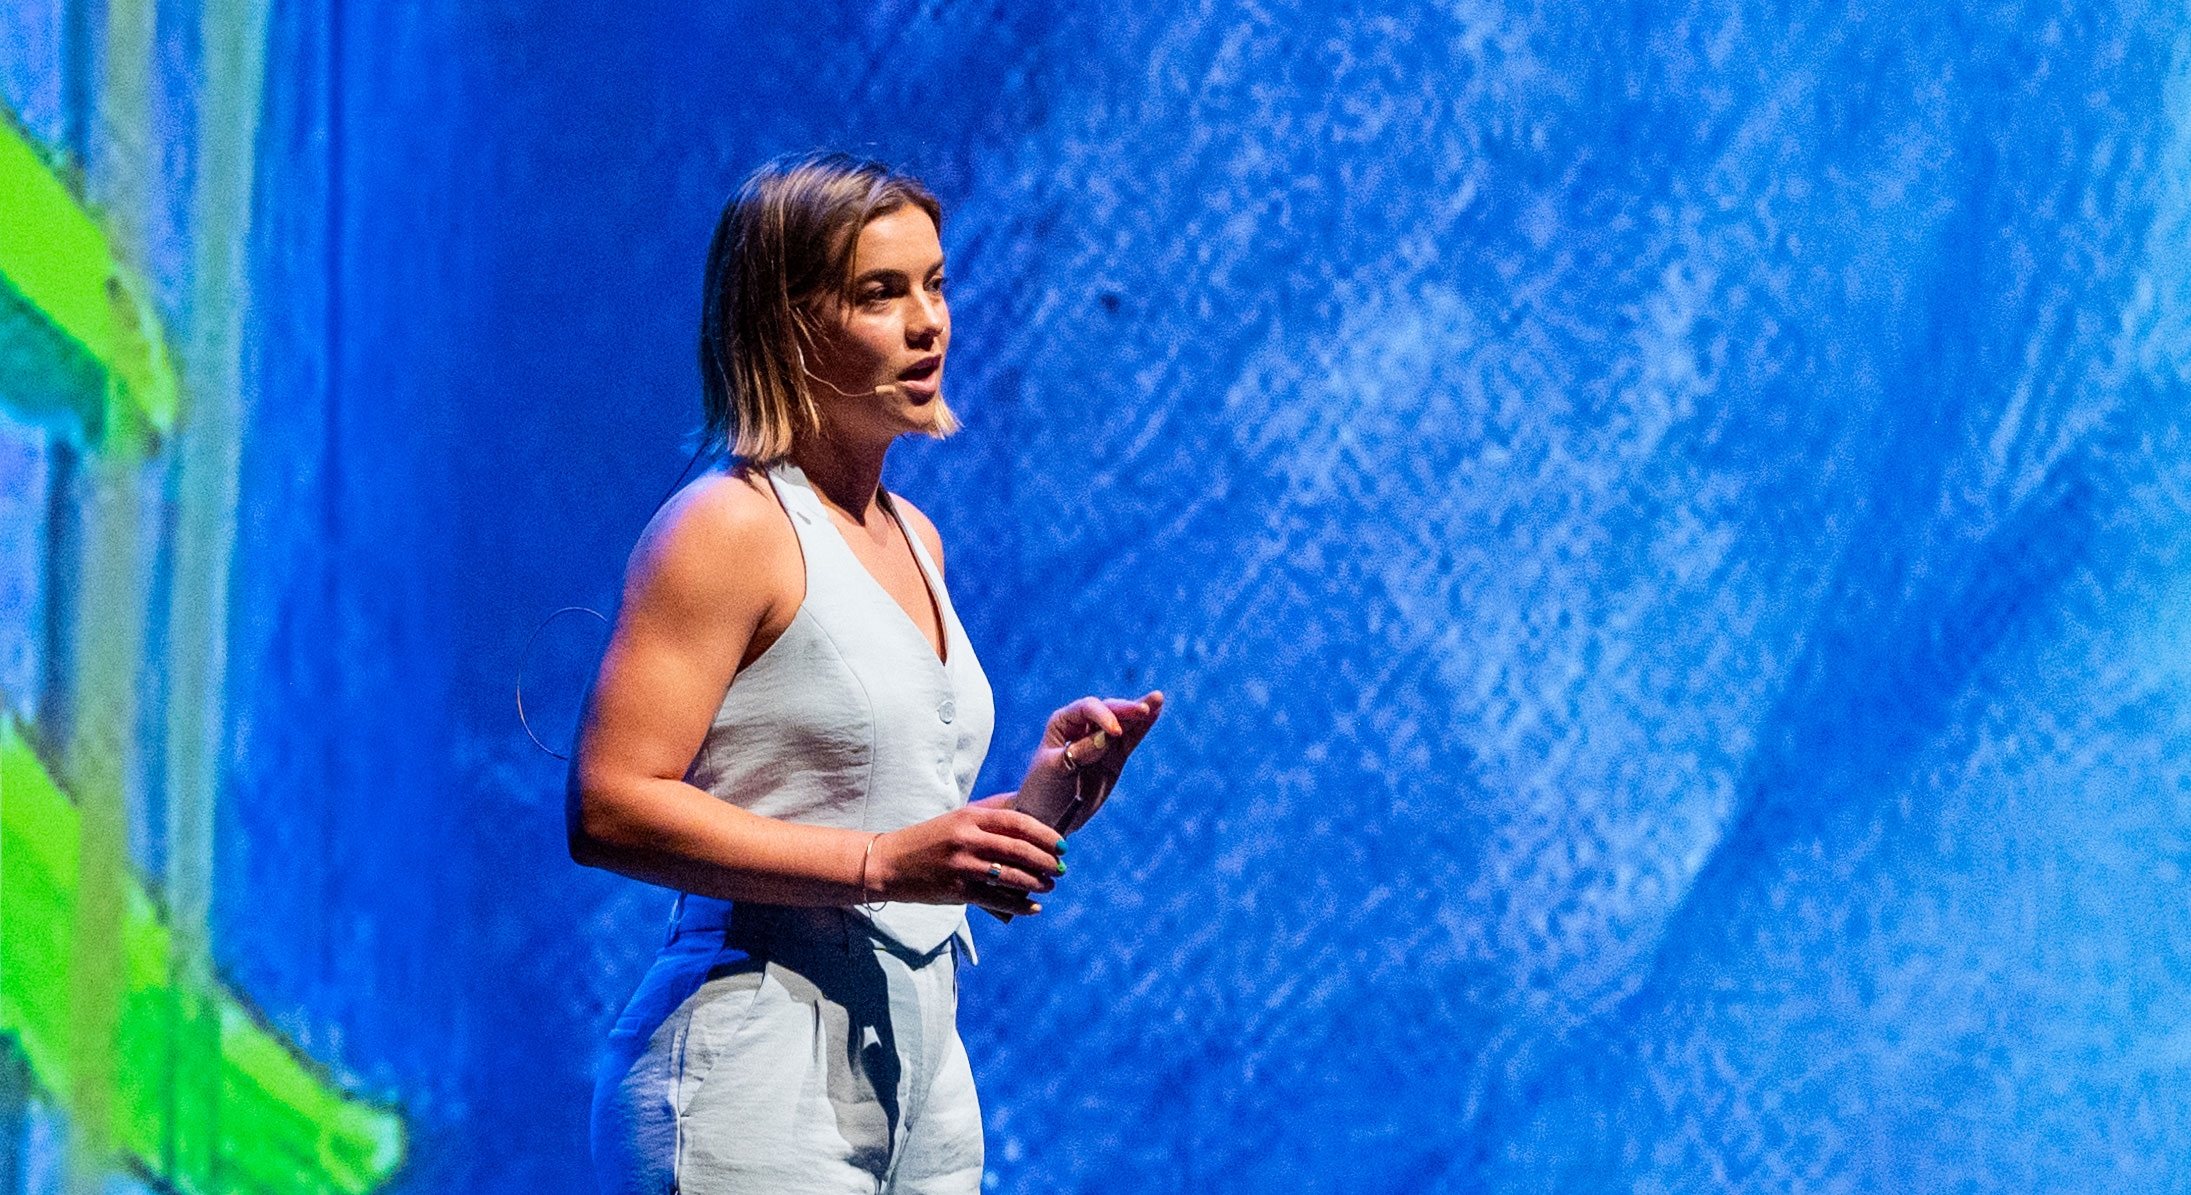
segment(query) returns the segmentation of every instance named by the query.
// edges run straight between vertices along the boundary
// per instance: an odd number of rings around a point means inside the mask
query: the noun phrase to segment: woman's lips
[[[939,390],[942,359],[940,355],[926,358],[898,374],[899,384],[913,394],[926,398],[932,398]]]

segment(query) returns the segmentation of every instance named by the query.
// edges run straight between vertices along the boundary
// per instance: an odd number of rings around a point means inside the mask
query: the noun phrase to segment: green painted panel
[[[40,311],[7,285],[0,285],[0,405],[17,418],[84,443],[96,442],[103,431],[108,373],[102,363],[73,338],[60,334]]]
[[[64,416],[87,443],[103,437],[114,403],[129,402],[154,429],[170,429],[176,416],[177,384],[159,319],[147,298],[150,290],[114,258],[108,238],[10,120],[0,119],[0,312],[0,401],[22,416],[50,425]],[[94,386],[85,384],[83,358],[95,363],[105,376]],[[56,371],[49,379],[38,376],[46,366]]]
[[[127,983],[114,1045],[117,1079],[112,1136],[144,1169],[190,1195],[359,1195],[380,1186],[401,1163],[406,1145],[401,1123],[392,1112],[344,1094],[225,991],[183,990],[169,981],[170,933],[142,884],[130,879],[123,934]],[[38,1081],[49,1091],[67,1090],[69,971],[77,870],[78,813],[12,722],[0,720],[0,1029],[16,1038]]]

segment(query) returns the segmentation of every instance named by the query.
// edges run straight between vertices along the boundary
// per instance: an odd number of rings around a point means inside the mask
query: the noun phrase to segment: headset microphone
[[[803,352],[794,344],[794,350],[801,373],[809,378],[822,384],[842,396],[850,398],[862,398],[871,396],[894,397],[903,397],[906,389],[901,382],[891,382],[875,386],[871,391],[864,393],[848,391],[812,372],[804,362]]]
[[[820,383],[841,395],[850,398],[862,398],[871,396],[896,397],[903,395],[904,388],[901,383],[892,382],[876,386],[872,391],[865,393],[848,391],[821,377],[808,370],[802,370],[809,378]]]

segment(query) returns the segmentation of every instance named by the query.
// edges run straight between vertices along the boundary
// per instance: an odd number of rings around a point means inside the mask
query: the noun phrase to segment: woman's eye
[[[946,288],[947,279],[939,275],[929,280],[928,288],[931,293],[942,294]]]

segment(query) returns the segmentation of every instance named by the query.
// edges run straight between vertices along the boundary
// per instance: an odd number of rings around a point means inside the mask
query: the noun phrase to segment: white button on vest
[[[937,712],[940,721],[945,724],[949,724],[954,720],[956,711],[954,700],[946,699],[939,706]]]

